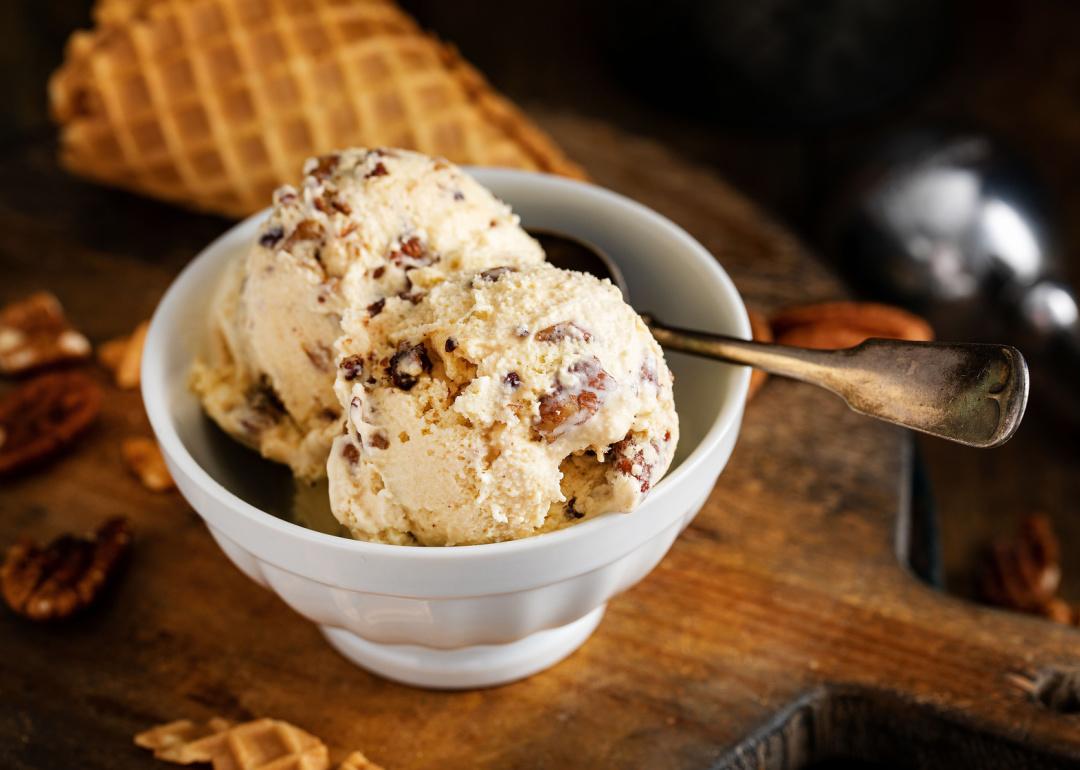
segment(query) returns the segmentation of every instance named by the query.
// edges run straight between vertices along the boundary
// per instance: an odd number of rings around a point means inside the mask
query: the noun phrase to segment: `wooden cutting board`
[[[855,416],[824,391],[773,380],[749,407],[737,450],[704,509],[651,576],[612,603],[596,635],[565,662],[529,680],[492,690],[455,693],[421,691],[383,681],[349,664],[330,649],[314,627],[234,569],[178,494],[150,494],[128,475],[118,454],[121,437],[149,432],[136,393],[112,390],[101,420],[75,451],[39,473],[0,482],[0,542],[87,529],[113,513],[129,515],[138,530],[133,560],[106,600],[75,622],[41,627],[0,612],[0,766],[14,770],[151,768],[159,765],[130,742],[135,731],[176,718],[276,716],[325,738],[335,758],[358,746],[389,770],[420,768],[650,768],[795,767],[837,755],[922,767],[1072,766],[1080,762],[1080,717],[1046,709],[1013,684],[1009,673],[1075,662],[1080,649],[1077,630],[980,607],[937,593],[914,577],[904,564],[908,540],[909,441],[902,431]],[[0,163],[0,301],[43,287],[57,292],[80,327],[96,341],[127,331],[147,315],[182,264],[228,224],[74,180],[56,168],[51,140],[10,151]],[[582,119],[549,117],[546,123],[598,181],[656,208],[685,227],[716,255],[752,304],[761,307],[840,296],[840,285],[787,235],[714,176],[649,143]]]

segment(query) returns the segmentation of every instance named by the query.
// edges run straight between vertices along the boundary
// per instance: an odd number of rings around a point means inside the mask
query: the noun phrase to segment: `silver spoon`
[[[853,348],[837,350],[813,350],[758,342],[666,326],[647,314],[641,315],[657,340],[664,348],[751,367],[816,385],[836,393],[856,412],[973,447],[997,447],[1010,439],[1020,425],[1026,406],[1029,385],[1028,366],[1018,349],[1007,345],[903,341],[887,339],[870,339]],[[615,264],[600,249],[582,241],[553,231],[529,230],[542,244],[552,264],[567,269],[581,270],[613,281],[629,301],[628,285]]]

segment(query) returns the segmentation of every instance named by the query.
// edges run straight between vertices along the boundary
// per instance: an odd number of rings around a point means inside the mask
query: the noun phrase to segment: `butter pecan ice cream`
[[[285,186],[275,193],[272,210],[247,255],[238,260],[221,289],[212,320],[212,348],[196,366],[191,381],[207,412],[224,430],[273,460],[288,464],[300,479],[324,477],[330,443],[341,428],[341,410],[333,389],[342,317],[349,311],[375,315],[383,305],[420,303],[425,291],[448,275],[503,265],[524,266],[543,261],[542,249],[522,228],[509,208],[459,169],[445,161],[406,151],[353,149],[308,160],[300,187]]]
[[[670,373],[661,350],[642,321],[610,282],[518,258],[496,267],[462,274],[413,281],[418,300],[393,295],[371,308],[352,301],[344,314],[336,390],[345,411],[345,432],[335,439],[328,463],[331,509],[356,538],[400,544],[445,545],[484,543],[530,536],[606,512],[633,510],[668,469],[679,436]]]

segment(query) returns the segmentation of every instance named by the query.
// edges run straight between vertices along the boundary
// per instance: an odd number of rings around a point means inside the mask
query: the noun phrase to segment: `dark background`
[[[524,107],[589,116],[662,143],[719,174],[822,252],[821,216],[832,192],[856,161],[892,133],[905,127],[959,123],[989,132],[1022,154],[1048,191],[1070,277],[1080,285],[1080,161],[1075,150],[1080,139],[1080,4],[1064,0],[927,2],[923,1],[744,2],[671,0],[659,3],[622,0],[524,2],[409,0],[403,4],[426,26],[453,43],[503,91]],[[1080,453],[1075,430],[1041,407],[1035,391],[1028,420],[1012,444],[996,451],[974,452],[935,441],[920,441],[940,513],[947,579],[951,588],[969,593],[971,563],[993,534],[1009,532],[1020,513],[1040,509],[1052,515],[1067,544],[1080,544]],[[45,108],[45,80],[61,59],[64,42],[73,29],[89,26],[89,0],[17,1],[0,4],[0,64],[6,73],[7,97],[0,124],[0,151],[7,157],[54,135]],[[1080,572],[1065,558],[1066,594],[1080,596]],[[223,227],[206,218],[208,233]]]

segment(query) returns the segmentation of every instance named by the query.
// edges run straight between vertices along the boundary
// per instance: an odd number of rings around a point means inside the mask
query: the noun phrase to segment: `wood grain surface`
[[[1080,764],[1080,717],[1046,710],[1010,683],[1009,672],[1077,662],[1078,631],[978,606],[932,591],[905,568],[909,438],[899,430],[856,416],[828,393],[773,379],[749,407],[735,454],[702,512],[651,576],[614,601],[595,636],[565,662],[526,681],[491,690],[457,693],[428,692],[385,682],[351,665],[330,649],[315,628],[231,566],[179,495],[147,493],[127,472],[119,456],[122,437],[148,431],[137,393],[111,390],[100,422],[76,449],[45,470],[0,483],[0,542],[24,533],[44,540],[64,531],[86,529],[116,512],[130,516],[137,530],[133,557],[120,581],[100,605],[74,622],[42,627],[0,612],[0,768],[78,768],[89,770],[163,767],[130,743],[135,731],[175,718],[276,716],[325,738],[335,759],[358,747],[390,770],[413,768],[645,768],[798,767],[837,755],[918,767],[1065,767]],[[127,331],[148,314],[183,262],[228,224],[73,180],[56,169],[51,141],[11,149],[0,162],[0,302],[44,286],[58,293],[75,322],[96,342]],[[790,238],[717,179],[655,145],[580,118],[539,116],[598,182],[636,198],[681,223],[717,256],[752,304],[762,307],[840,296],[840,286]]]

